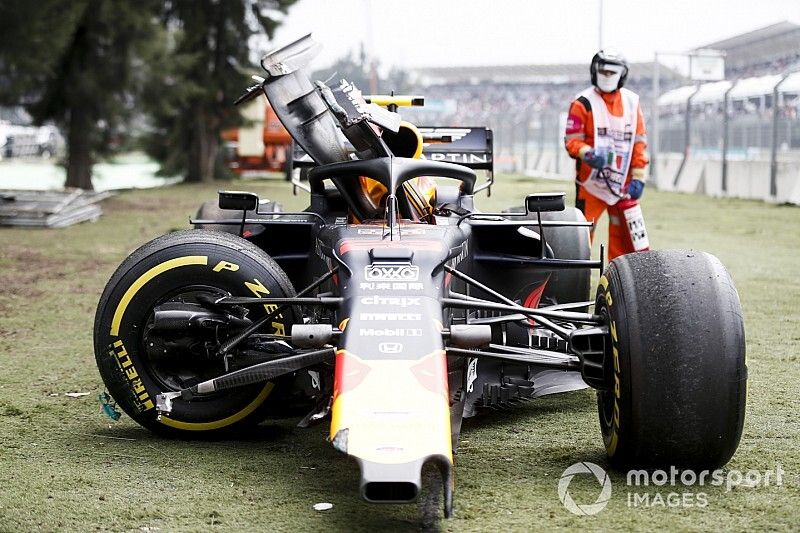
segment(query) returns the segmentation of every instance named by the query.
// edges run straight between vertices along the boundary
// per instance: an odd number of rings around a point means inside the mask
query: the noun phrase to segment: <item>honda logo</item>
[[[394,342],[383,342],[378,345],[378,349],[381,353],[386,354],[398,354],[402,352],[403,348],[403,344]]]

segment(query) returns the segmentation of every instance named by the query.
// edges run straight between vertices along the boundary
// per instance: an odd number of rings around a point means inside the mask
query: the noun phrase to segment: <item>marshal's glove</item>
[[[645,184],[644,182],[637,179],[632,179],[627,189],[627,193],[631,199],[638,200],[642,195],[644,190]]]
[[[583,160],[590,166],[595,169],[600,170],[605,166],[605,158],[595,153],[594,150],[589,150],[583,155]]]

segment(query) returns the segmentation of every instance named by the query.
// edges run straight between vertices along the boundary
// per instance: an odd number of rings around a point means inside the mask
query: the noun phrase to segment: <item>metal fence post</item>
[[[519,137],[519,122],[515,122],[512,117],[509,122],[510,122],[511,138],[511,146],[513,161],[513,167],[515,173],[519,171],[520,162],[519,151],[519,147],[517,141]]]
[[[538,171],[543,157],[544,148],[545,132],[545,120],[549,113],[541,113],[539,120],[539,136],[537,160],[536,161],[535,166]]]
[[[554,166],[555,174],[560,174],[560,165],[561,153],[559,149],[559,144],[557,141],[554,146]],[[551,139],[553,138],[558,139],[561,132],[559,132],[559,116],[558,112],[554,112],[554,121],[553,123],[555,135]]]
[[[729,95],[733,88],[737,85],[739,80],[734,80],[729,88],[725,92],[723,98],[723,136],[722,155],[722,167],[721,188],[723,193],[727,193],[727,182],[728,160],[727,158],[729,146],[729,137],[730,133],[729,128],[730,121],[729,104],[730,102]]]
[[[680,164],[673,181],[673,186],[677,186],[679,180],[688,158],[691,147],[691,103],[693,98],[700,91],[700,84],[698,83],[694,92],[687,98],[685,124],[685,143],[683,157]]]
[[[777,196],[777,155],[778,133],[778,124],[779,114],[778,99],[780,87],[792,72],[785,72],[773,89],[773,93],[772,106],[773,104],[771,151],[770,158],[770,196],[775,200]]]
[[[530,111],[531,107],[527,106],[524,113],[523,122],[523,173],[527,171],[528,167],[529,136],[530,118]]]
[[[650,176],[654,178],[656,187],[658,187],[659,178],[658,174],[657,165],[659,146],[659,115],[658,102],[660,90],[660,70],[659,65],[658,54],[656,51],[654,59],[654,69],[652,89],[653,90],[652,117],[651,123],[652,129],[652,133],[650,136],[652,143],[652,147],[650,151]]]

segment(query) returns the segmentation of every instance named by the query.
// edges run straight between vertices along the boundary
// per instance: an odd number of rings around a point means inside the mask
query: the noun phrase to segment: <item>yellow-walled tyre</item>
[[[702,252],[665,250],[624,255],[611,262],[601,278],[596,297],[596,312],[608,317],[611,341],[605,368],[611,378],[609,391],[598,391],[598,408],[603,439],[610,462],[619,467],[683,468],[710,469],[725,465],[738,447],[744,421],[747,371],[745,363],[745,336],[739,297],[728,273],[717,257]]]
[[[206,305],[220,296],[291,297],[295,291],[282,269],[264,252],[251,243],[234,235],[215,231],[189,230],[169,234],[151,241],[134,252],[121,264],[108,283],[98,304],[94,330],[94,345],[97,364],[106,387],[119,406],[138,423],[156,432],[188,437],[211,434],[259,421],[261,408],[274,397],[273,389],[281,387],[280,381],[254,385],[220,392],[190,401],[175,399],[172,413],[159,419],[156,407],[156,394],[178,390],[225,373],[224,361],[213,353],[220,342],[238,330],[234,326],[194,327],[154,335],[154,308],[175,305]],[[261,333],[287,334],[297,319],[292,309],[286,309],[263,328]],[[268,313],[266,306],[251,306],[245,319],[254,321]]]

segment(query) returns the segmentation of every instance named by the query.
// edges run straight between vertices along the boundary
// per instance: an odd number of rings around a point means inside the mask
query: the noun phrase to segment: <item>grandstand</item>
[[[416,69],[411,76],[415,81],[415,91],[426,95],[426,107],[404,110],[404,115],[417,124],[456,126],[489,126],[494,130],[496,151],[495,166],[500,171],[536,171],[541,174],[568,176],[574,167],[563,149],[563,134],[566,111],[577,93],[589,86],[589,61],[578,64],[517,65],[454,67],[431,67]],[[631,64],[627,86],[641,95],[644,113],[648,113],[652,99],[654,64],[649,62]],[[661,64],[660,69],[661,87],[676,88],[687,80],[676,71]]]
[[[662,184],[689,192],[703,191],[708,193],[767,199],[800,204],[800,26],[789,22],[782,22],[731,38],[707,44],[702,48],[714,48],[726,54],[726,79],[718,82],[682,86],[663,93],[658,100],[659,132],[657,173]]]
[[[704,45],[699,48],[715,49],[726,53],[726,79],[738,78],[751,77],[780,72],[800,63],[800,25],[786,21],[778,23],[743,34]]]
[[[444,85],[485,84],[566,84],[585,86],[588,80],[588,59],[586,63],[575,64],[515,65],[493,66],[447,67],[427,67],[414,70],[419,85],[428,86]],[[631,81],[635,83],[650,82],[654,65],[649,62],[631,64]],[[679,74],[663,66],[662,77],[665,82],[682,79]]]
[[[766,113],[772,109],[777,86],[777,106],[792,114],[796,114],[800,89],[800,25],[784,21],[737,36],[707,44],[699,49],[709,48],[724,52],[726,57],[726,80],[698,85],[686,85],[664,93],[657,101],[662,115],[674,114],[682,107],[686,106],[690,97],[693,109],[718,112],[723,111],[723,102],[727,99],[730,111],[736,114]]]
[[[536,111],[555,109],[565,111],[575,94],[587,87],[589,83],[588,62],[579,64],[515,65],[455,67],[429,67],[416,69],[412,72],[416,90],[426,95],[434,111],[426,115],[425,111],[415,114],[450,126],[465,120],[486,120],[504,112],[518,113],[529,105]],[[652,96],[653,62],[631,63],[628,87],[637,92],[646,100]],[[661,87],[672,88],[684,83],[686,79],[674,70],[662,65],[660,69]],[[442,100],[449,101],[447,105],[442,105]]]
[[[657,163],[650,171],[658,177],[657,186],[691,192],[769,199],[800,204],[800,71],[800,44],[800,25],[782,22],[696,48],[720,50],[726,54],[726,80],[698,85],[661,63],[658,108],[658,146],[649,147]],[[566,156],[562,143],[566,110],[574,95],[589,84],[588,62],[573,64],[417,68],[412,74],[416,91],[426,95],[426,108],[407,111],[411,120],[419,124],[456,125],[487,125],[495,129],[496,164],[499,169],[571,178],[575,167]],[[653,63],[632,63],[627,86],[639,94],[648,125],[653,123]]]

